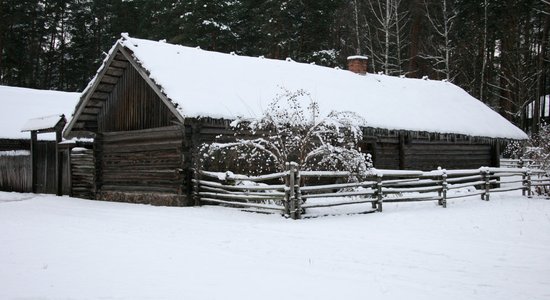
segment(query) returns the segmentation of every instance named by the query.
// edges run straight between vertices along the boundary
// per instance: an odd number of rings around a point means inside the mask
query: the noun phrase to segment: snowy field
[[[499,195],[492,195],[489,203],[475,197],[451,200],[447,209],[437,207],[435,203],[415,203],[385,204],[383,213],[330,217],[293,221],[274,215],[262,215],[221,207],[179,208],[93,201],[64,197],[0,192],[0,299],[462,299],[550,299],[550,201],[542,198],[526,199],[517,191]]]

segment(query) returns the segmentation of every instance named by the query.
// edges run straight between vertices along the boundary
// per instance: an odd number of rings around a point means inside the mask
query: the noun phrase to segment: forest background
[[[246,0],[207,1],[203,0],[0,0],[0,84],[25,87],[71,91],[81,91],[93,76],[110,48],[123,31],[135,37],[158,40],[165,39],[169,42],[215,51],[281,59],[289,57],[296,61],[314,63],[325,66],[345,68],[347,55],[361,54],[369,57],[369,72],[416,78],[427,77],[434,80],[448,80],[461,87],[524,129],[536,131],[540,115],[548,114],[548,105],[541,105],[541,97],[550,93],[549,60],[550,0],[290,0],[284,1]]]

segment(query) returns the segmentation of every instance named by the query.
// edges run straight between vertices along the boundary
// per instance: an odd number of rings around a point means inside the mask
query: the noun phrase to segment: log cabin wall
[[[440,138],[435,134],[418,135],[408,132],[389,132],[383,133],[379,132],[377,136],[367,136],[365,140],[367,145],[363,151],[372,153],[374,166],[381,169],[400,169],[423,170],[431,170],[435,169],[439,166],[446,169],[459,169],[478,168],[482,166],[499,166],[499,151],[498,142],[490,143],[489,141],[481,140],[477,141],[471,138],[451,135]]]
[[[70,154],[71,176],[71,196],[86,199],[95,199],[95,163],[93,150],[78,148],[71,150]]]
[[[96,137],[94,143],[94,185],[95,197],[103,200],[162,205],[186,205],[183,167],[185,156],[183,152],[184,138],[184,130],[182,125],[176,125],[177,118],[135,69],[122,57],[122,56],[118,55],[113,67],[119,67],[121,74],[110,90],[96,117],[97,123]]]
[[[0,151],[21,150],[26,150],[30,151],[30,140],[28,139],[0,139]]]
[[[491,151],[491,145],[487,144],[482,144],[440,141],[432,141],[414,140],[409,144],[405,146],[405,169],[426,170],[433,170],[440,166],[446,169],[467,169],[478,168],[484,166],[492,166]]]
[[[113,132],[105,132],[96,137],[95,151],[96,167],[96,182],[97,198],[104,200],[161,205],[177,206],[188,205],[185,187],[184,172],[185,155],[183,150],[184,140],[184,131],[182,126],[174,126],[140,130]]]

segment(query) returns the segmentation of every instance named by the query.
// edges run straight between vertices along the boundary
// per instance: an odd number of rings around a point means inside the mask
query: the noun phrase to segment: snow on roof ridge
[[[358,55],[352,55],[354,56],[349,56],[348,55],[347,60],[356,59],[367,59],[368,61],[368,56]]]
[[[155,41],[134,38],[124,34],[117,43],[130,50],[134,58],[172,102],[179,106],[179,110],[183,117],[209,117],[233,119],[237,117],[259,117],[274,97],[281,92],[280,87],[290,90],[302,89],[308,91],[313,99],[318,102],[323,113],[333,110],[355,111],[367,120],[370,127],[388,129],[463,134],[473,136],[496,138],[526,139],[527,135],[491,109],[454,84],[437,80],[427,80],[381,75],[358,76],[354,73],[302,62],[289,63],[282,60],[228,54]]]

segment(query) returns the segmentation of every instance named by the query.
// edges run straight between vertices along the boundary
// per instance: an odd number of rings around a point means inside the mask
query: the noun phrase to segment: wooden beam
[[[115,60],[122,61],[127,61],[125,57],[123,57],[125,56],[119,53],[116,53],[115,58]]]
[[[31,131],[31,187],[32,193],[36,193],[37,191],[37,154],[36,156],[37,148],[37,132],[35,131]]]
[[[106,70],[106,74],[113,77],[121,77],[123,74],[124,73],[124,69],[113,67],[108,67]]]
[[[102,83],[104,83],[116,85],[120,77],[107,75],[104,75],[101,80]]]
[[[92,98],[97,99],[107,100],[110,94],[110,93],[101,92],[96,90],[93,93]]]
[[[127,61],[123,61],[117,60],[116,59],[111,62],[110,67],[118,68],[120,69],[124,69],[128,66],[128,62]]]
[[[101,107],[89,107],[89,106],[83,111],[82,115],[94,115],[98,114],[101,110]]]
[[[59,144],[62,140],[62,129],[58,129],[56,132],[55,154],[56,155],[55,162],[55,169],[56,177],[55,175],[56,187],[56,195],[61,197],[62,193],[62,153],[61,153],[59,148]]]
[[[500,143],[497,141],[496,140],[493,146],[492,144],[491,155],[491,167],[500,167]]]
[[[113,89],[115,85],[116,84],[105,83],[101,82],[103,83],[99,84],[96,90],[102,92],[110,93]]]
[[[99,99],[91,97],[89,103],[90,104],[89,106],[92,107],[98,107],[102,108],[104,103],[107,100]],[[87,104],[86,107],[88,107],[88,106]]]
[[[405,170],[406,165],[405,156],[406,158],[405,151],[405,135],[404,133],[400,133],[399,136],[399,169],[403,170],[404,168]]]
[[[80,117],[78,118],[82,121],[95,121],[97,119],[97,115],[95,114],[89,114],[81,113]]]

